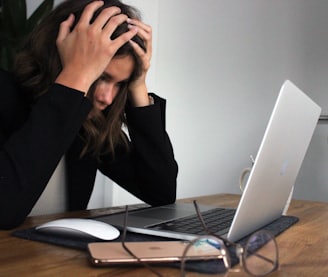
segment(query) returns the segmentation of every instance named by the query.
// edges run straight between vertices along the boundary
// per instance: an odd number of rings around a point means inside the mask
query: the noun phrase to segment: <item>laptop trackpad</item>
[[[174,208],[160,207],[156,207],[158,208],[147,209],[142,211],[138,211],[134,213],[132,211],[130,216],[135,217],[139,217],[156,219],[165,220],[169,220],[181,217],[189,216],[190,215],[195,214],[195,211],[191,210],[178,210]]]

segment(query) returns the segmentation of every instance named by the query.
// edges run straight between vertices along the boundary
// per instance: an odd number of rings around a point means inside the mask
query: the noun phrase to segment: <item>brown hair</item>
[[[31,100],[32,104],[43,94],[49,89],[62,69],[60,58],[56,46],[56,40],[60,25],[72,12],[75,16],[75,23],[78,21],[86,5],[94,0],[66,0],[55,8],[33,31],[26,40],[21,50],[17,56],[14,71],[23,90]],[[125,108],[127,97],[128,84],[121,87],[111,106],[102,112],[93,109],[83,125],[84,129],[84,133],[83,137],[87,144],[80,155],[90,152],[97,156],[103,153],[110,152],[114,154],[115,145],[122,143],[127,146],[127,140],[121,128],[125,121]],[[130,55],[133,59],[135,65],[129,83],[141,74],[141,61],[129,43],[126,43],[116,52],[115,56],[126,56]],[[127,15],[131,18],[140,18],[137,10],[130,6],[124,4],[117,0],[105,0],[103,6],[95,13],[93,21],[103,9],[112,6],[116,6],[120,8],[122,13]],[[127,23],[123,23],[116,29],[111,38],[114,39],[123,33],[128,31],[128,27]],[[140,37],[136,36],[132,39],[136,42],[146,51],[144,44]],[[88,93],[88,97],[92,97],[97,81],[95,81]]]

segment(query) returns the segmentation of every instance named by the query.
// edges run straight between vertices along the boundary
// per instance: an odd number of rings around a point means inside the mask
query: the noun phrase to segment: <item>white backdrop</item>
[[[174,146],[176,158],[179,164],[178,189],[178,198],[224,192],[232,192],[239,193],[237,182],[241,169],[250,165],[249,154],[255,156],[281,85],[286,78],[290,79],[308,94],[324,108],[324,113],[328,113],[328,105],[326,89],[328,85],[328,16],[328,2],[324,0],[274,0],[269,1],[257,0],[130,0],[124,2],[132,4],[140,9],[145,21],[153,26],[154,34],[154,55],[149,80],[149,89],[167,99],[167,128]],[[328,126],[325,122],[318,125],[295,187],[295,198],[328,200],[328,189],[328,154],[327,150]],[[89,207],[130,203],[139,201],[127,194],[110,181],[99,175],[97,179],[97,186]]]
[[[279,90],[284,80],[289,78],[310,95],[323,107],[327,107],[328,65],[328,19],[326,15],[328,11],[328,2],[323,0],[308,1],[304,0],[278,0],[272,1],[250,0],[209,0],[201,1],[177,0],[160,1],[158,45],[157,84],[159,91],[168,97],[168,128],[175,146],[177,159],[180,165],[178,196],[181,197],[221,192],[238,192],[237,181],[242,168],[250,165],[249,154],[255,156]],[[328,126],[324,123],[318,127],[296,184],[295,198],[327,200],[328,180],[327,170],[328,160],[327,138]]]

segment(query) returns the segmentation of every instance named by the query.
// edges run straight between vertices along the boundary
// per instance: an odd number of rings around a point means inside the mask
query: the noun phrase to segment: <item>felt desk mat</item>
[[[13,236],[29,240],[37,241],[81,250],[86,251],[89,242],[100,242],[104,240],[96,239],[74,238],[71,237],[56,236],[39,232],[34,228],[15,230],[12,234]],[[208,261],[198,261],[188,262],[186,265],[186,270],[200,272],[200,273],[215,274],[224,272],[226,270],[222,260],[210,260]],[[294,216],[281,216],[281,217],[262,228],[270,232],[275,236],[277,236],[300,220]],[[175,240],[166,238],[129,232],[127,232],[126,238],[126,242],[145,241],[162,241]],[[233,249],[228,249],[230,253],[232,266],[240,262],[234,253]],[[246,237],[238,241],[242,246],[246,245],[248,237]],[[164,266],[180,267],[180,263],[168,263]],[[116,239],[110,242],[121,242],[121,235]]]

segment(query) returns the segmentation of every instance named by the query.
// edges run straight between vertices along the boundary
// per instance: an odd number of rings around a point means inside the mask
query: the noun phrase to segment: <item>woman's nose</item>
[[[112,85],[108,85],[103,91],[102,98],[102,102],[106,104],[106,105],[110,105],[113,101],[114,97],[114,86]]]

